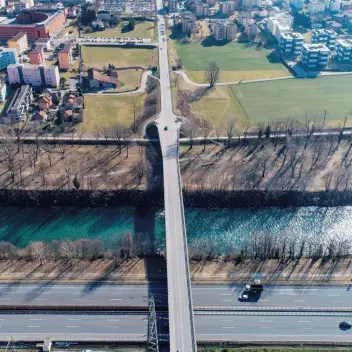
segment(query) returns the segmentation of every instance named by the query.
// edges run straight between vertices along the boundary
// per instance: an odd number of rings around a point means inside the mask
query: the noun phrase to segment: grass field
[[[101,38],[108,37],[115,37],[122,38],[120,37],[131,38],[154,38],[154,30],[155,26],[152,21],[136,22],[134,30],[130,31],[127,31],[127,27],[128,21],[123,21],[114,28],[109,28],[103,31],[98,31],[88,34],[84,34],[84,36],[93,36]]]
[[[124,48],[113,47],[91,46],[82,46],[82,50],[83,64],[86,69],[90,67],[99,68],[101,69],[105,64],[106,67],[110,63],[117,67],[141,66],[142,67],[147,68],[157,62],[157,49]]]
[[[174,52],[182,61],[185,70],[188,74],[191,80],[198,82],[204,82],[204,68],[209,61],[216,61],[222,71],[221,80],[222,82],[246,79],[269,78],[274,77],[289,76],[290,74],[276,54],[262,47],[258,49],[255,44],[247,43],[242,43],[235,41],[225,44],[220,44],[210,37],[194,42],[190,42],[178,39],[172,34],[173,42]]]
[[[85,96],[85,106],[83,118],[83,122],[78,125],[79,129],[83,132],[91,132],[102,131],[115,125],[119,124],[129,128],[133,122],[133,109],[135,104],[137,110],[142,112],[145,94],[140,95],[128,96]]]
[[[131,70],[119,70],[118,73],[118,80],[120,84],[117,90],[118,92],[122,92],[135,90],[139,88],[143,71],[141,70],[129,69]]]
[[[306,114],[318,119],[322,119],[326,110],[327,114],[327,125],[336,126],[343,121],[346,116],[352,116],[352,104],[350,90],[352,83],[352,76],[347,76],[340,76],[322,77],[315,79],[296,79],[235,85],[231,86],[232,90],[241,104],[249,118],[253,124],[289,117],[304,121]],[[352,125],[352,120],[347,124]]]

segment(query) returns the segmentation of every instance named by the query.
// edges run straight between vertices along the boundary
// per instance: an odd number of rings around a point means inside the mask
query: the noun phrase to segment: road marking
[[[270,300],[259,300],[259,302],[268,302]]]
[[[235,329],[235,327],[221,327],[224,329]]]
[[[223,302],[232,302],[234,300],[220,300]]]
[[[329,297],[339,297],[342,295],[338,294],[328,294]]]
[[[118,326],[105,326],[108,328],[118,328]]]
[[[39,301],[42,300],[40,301],[45,301],[49,299],[43,298],[38,298],[35,300]]]
[[[273,327],[267,327],[263,326],[265,327],[260,327],[260,329],[273,329]]]
[[[40,328],[40,326],[36,326],[30,325],[32,326],[26,326],[29,328]]]
[[[313,328],[299,328],[302,330],[311,330]]]
[[[109,299],[112,301],[121,301],[123,299]]]
[[[260,322],[266,323],[270,323],[273,321],[271,320],[260,320]]]
[[[33,318],[29,320],[33,321],[40,321],[44,319],[41,318]]]
[[[117,319],[107,319],[107,321],[115,322],[119,322],[121,320]]]
[[[120,295],[124,293],[122,293],[112,292],[109,294],[114,295]]]
[[[232,294],[230,293],[226,293],[224,294],[220,294],[220,296],[232,296]]]
[[[78,321],[81,319],[75,318],[70,318],[67,320],[72,321]]]
[[[85,298],[75,298],[77,299],[73,299],[76,300],[85,300]]]
[[[220,320],[223,322],[233,322],[235,320]]]
[[[332,303],[343,303],[343,301],[332,301]]]
[[[12,300],[12,298],[0,298],[0,300]]]
[[[298,323],[311,323],[311,321],[298,321]]]
[[[66,326],[66,328],[78,328],[80,326]]]
[[[294,300],[294,302],[305,302],[305,300]]]

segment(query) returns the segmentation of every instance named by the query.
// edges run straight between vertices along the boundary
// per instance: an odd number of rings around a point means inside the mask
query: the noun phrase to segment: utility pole
[[[157,329],[157,321],[156,316],[155,303],[153,295],[152,294],[149,300],[149,307],[148,328],[148,344],[147,348],[148,352],[159,352],[158,338]]]

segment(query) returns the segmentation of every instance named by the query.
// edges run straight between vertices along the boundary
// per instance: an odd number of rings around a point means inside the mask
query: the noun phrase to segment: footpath
[[[118,283],[125,284],[155,282],[166,282],[166,267],[164,259],[134,259],[121,261],[116,264],[113,260],[97,260],[93,261],[83,260],[43,260],[42,264],[38,261],[17,260],[0,260],[0,283],[46,282],[81,283],[96,281],[102,283]],[[352,257],[338,260],[316,260],[308,259],[279,261],[275,260],[247,260],[241,263],[220,260],[216,261],[193,261],[189,264],[192,283],[214,284],[225,283],[223,284],[245,283],[251,281],[256,273],[260,273],[262,282],[266,284],[339,284],[350,285],[352,277]]]

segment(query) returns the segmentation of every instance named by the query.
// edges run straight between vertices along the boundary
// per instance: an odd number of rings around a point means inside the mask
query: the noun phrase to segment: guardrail
[[[239,306],[195,306],[193,310],[204,311],[239,311],[237,312],[244,311],[266,311],[268,312],[287,311],[315,312],[313,311],[320,312],[324,311],[329,312],[352,312],[352,307],[312,307],[290,306],[243,306],[237,305]]]

